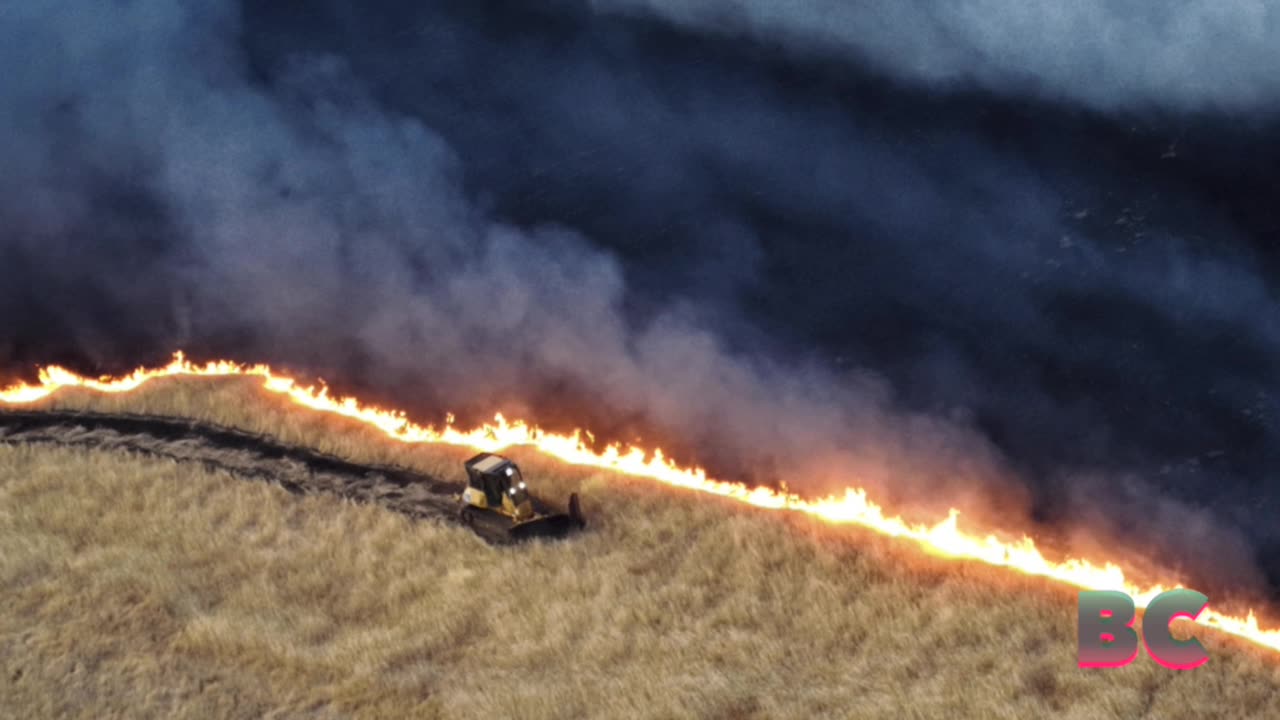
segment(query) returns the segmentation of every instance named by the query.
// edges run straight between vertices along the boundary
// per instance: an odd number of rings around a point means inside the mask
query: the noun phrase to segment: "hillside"
[[[125,448],[0,442],[0,717],[846,717],[1127,718],[1280,717],[1280,660],[1247,644],[1197,629],[1213,658],[1196,672],[1170,672],[1144,658],[1118,671],[1086,671],[1075,668],[1074,591],[974,563],[940,560],[878,535],[702,496],[619,475],[558,464],[526,451],[510,451],[543,496],[556,499],[580,491],[592,528],[569,542],[495,548],[461,526],[408,516],[376,498],[357,503],[331,494],[294,494],[235,464],[217,465]],[[170,379],[118,396],[69,389],[27,408],[170,416],[241,429],[366,465],[391,465],[456,483],[468,448],[402,446],[357,423],[306,410],[261,391],[253,379]]]

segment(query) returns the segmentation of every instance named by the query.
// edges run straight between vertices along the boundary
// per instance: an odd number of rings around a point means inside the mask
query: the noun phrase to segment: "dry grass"
[[[594,530],[570,542],[494,549],[460,528],[411,521],[385,510],[324,497],[295,497],[277,488],[186,465],[122,454],[30,447],[0,448],[0,717],[707,717],[1079,718],[1280,717],[1280,659],[1241,643],[1209,635],[1210,664],[1190,673],[1167,671],[1144,657],[1120,671],[1083,671],[1074,666],[1074,592],[979,565],[938,560],[887,539],[513,453],[551,497],[579,488]],[[466,449],[403,447],[348,422],[285,406],[244,380],[166,380],[127,396],[59,395],[48,406],[180,415],[261,431],[360,461],[393,462],[456,478]]]

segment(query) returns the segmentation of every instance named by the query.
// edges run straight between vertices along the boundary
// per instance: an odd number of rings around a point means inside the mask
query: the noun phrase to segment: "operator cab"
[[[505,495],[512,507],[518,508],[525,504],[529,498],[526,486],[519,469],[512,461],[499,455],[488,453],[481,453],[466,461],[465,465],[468,475],[468,488],[471,493],[483,493],[486,505],[492,508],[502,508]]]

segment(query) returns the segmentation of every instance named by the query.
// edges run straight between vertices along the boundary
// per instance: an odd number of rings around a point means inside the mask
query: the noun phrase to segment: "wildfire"
[[[55,365],[40,369],[38,385],[19,384],[0,391],[0,403],[15,405],[35,402],[65,387],[81,387],[104,393],[127,393],[156,378],[176,376],[250,376],[263,378],[263,387],[308,408],[351,418],[375,427],[399,442],[449,444],[493,452],[512,446],[527,446],[569,463],[607,469],[675,486],[726,497],[760,507],[805,513],[835,524],[855,524],[885,535],[912,540],[931,553],[954,558],[975,560],[1087,589],[1124,591],[1133,597],[1137,606],[1145,608],[1154,597],[1177,584],[1142,587],[1127,579],[1122,569],[1110,561],[1100,565],[1083,559],[1052,560],[1045,558],[1028,536],[1012,543],[962,530],[956,509],[935,525],[911,524],[896,516],[889,516],[859,488],[848,488],[843,495],[812,499],[792,493],[709,478],[702,468],[682,468],[657,449],[650,451],[613,444],[599,451],[589,447],[578,429],[570,434],[549,433],[522,421],[509,421],[498,414],[493,422],[471,430],[457,430],[451,416],[441,430],[411,422],[405,413],[366,405],[351,397],[331,398],[327,387],[301,386],[294,379],[275,373],[267,365],[244,365],[222,359],[201,365],[190,363],[180,351],[169,364],[158,368],[139,368],[127,376],[89,379]],[[1226,615],[1207,608],[1195,622],[1242,638],[1275,651],[1280,651],[1280,629],[1261,629],[1252,609],[1245,618]]]

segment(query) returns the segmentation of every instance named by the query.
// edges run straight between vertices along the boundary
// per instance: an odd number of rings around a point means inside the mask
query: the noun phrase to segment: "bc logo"
[[[1083,591],[1079,593],[1078,616],[1078,663],[1080,668],[1111,668],[1124,666],[1134,661],[1138,654],[1138,636],[1133,627],[1136,618],[1134,602],[1128,594],[1115,591]],[[1201,666],[1209,659],[1201,644],[1194,637],[1184,641],[1175,640],[1168,627],[1174,619],[1184,617],[1193,620],[1208,606],[1208,597],[1190,589],[1177,589],[1162,593],[1154,598],[1146,609],[1142,624],[1142,638],[1149,656],[1164,667],[1179,670],[1190,670]]]

